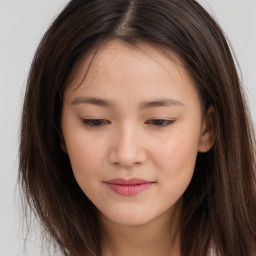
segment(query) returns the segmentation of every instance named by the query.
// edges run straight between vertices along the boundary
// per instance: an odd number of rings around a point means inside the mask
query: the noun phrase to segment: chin
[[[115,218],[109,219],[113,222],[119,225],[128,226],[140,226],[146,224],[152,220],[151,218],[147,218],[140,216],[118,216]]]
[[[132,212],[126,211],[117,211],[117,210],[113,212],[101,212],[99,216],[100,216],[100,218],[105,220],[108,222],[114,223],[119,225],[128,226],[137,226],[145,224],[149,222],[153,219],[154,219],[154,216],[149,215],[144,212],[137,212],[137,211],[133,209]]]

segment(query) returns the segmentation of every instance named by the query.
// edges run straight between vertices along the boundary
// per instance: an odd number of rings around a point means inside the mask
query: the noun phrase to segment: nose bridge
[[[135,124],[131,123],[124,123],[123,125],[119,127],[115,133],[113,144],[113,146],[111,150],[111,161],[116,164],[118,163],[119,164],[127,167],[144,162],[146,157],[142,143],[142,138],[140,137],[140,133],[138,128]]]

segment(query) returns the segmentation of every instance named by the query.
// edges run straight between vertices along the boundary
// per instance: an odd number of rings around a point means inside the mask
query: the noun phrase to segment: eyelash
[[[110,122],[104,119],[82,119],[82,122],[86,125],[92,127],[101,127],[105,125],[110,124]]]
[[[82,119],[83,124],[90,127],[101,127],[110,124],[110,121],[103,119]],[[175,121],[175,120],[157,119],[153,119],[145,122],[145,124],[151,124],[157,127],[166,127],[174,123]]]
[[[146,121],[146,124],[151,124],[158,127],[165,127],[170,125],[174,123],[176,121],[174,120],[158,119],[154,119]]]

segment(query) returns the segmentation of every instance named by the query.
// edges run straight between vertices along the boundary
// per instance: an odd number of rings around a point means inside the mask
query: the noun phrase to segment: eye
[[[105,125],[109,124],[111,123],[107,120],[103,119],[82,119],[83,124],[84,124],[91,127],[101,127]]]
[[[175,120],[171,120],[159,119],[154,119],[146,121],[146,124],[151,124],[155,126],[164,127],[168,126],[175,122]]]

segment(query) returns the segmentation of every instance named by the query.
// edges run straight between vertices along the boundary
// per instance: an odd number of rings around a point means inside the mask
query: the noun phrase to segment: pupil
[[[92,124],[97,126],[98,125],[99,125],[103,122],[100,120],[92,120]]]
[[[155,120],[155,124],[158,125],[163,125],[163,122],[165,121],[161,120]]]

